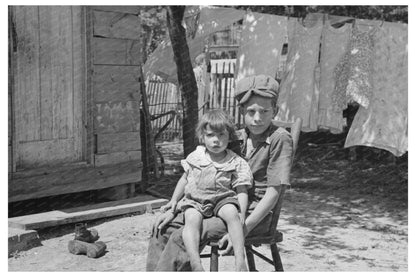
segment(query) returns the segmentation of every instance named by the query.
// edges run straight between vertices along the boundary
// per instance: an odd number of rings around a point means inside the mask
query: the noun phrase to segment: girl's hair
[[[217,132],[221,132],[222,131],[227,130],[229,134],[229,140],[231,141],[236,140],[237,137],[234,125],[232,121],[230,116],[224,111],[220,109],[213,109],[215,110],[210,110],[204,114],[200,120],[196,129],[196,136],[198,140],[202,145],[203,141],[203,137],[205,133],[207,126],[208,126],[213,130]]]

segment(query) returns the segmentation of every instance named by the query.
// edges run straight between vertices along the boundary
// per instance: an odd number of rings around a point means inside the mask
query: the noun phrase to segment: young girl
[[[227,148],[229,141],[235,138],[235,129],[228,115],[223,110],[211,110],[203,115],[196,129],[197,136],[201,144],[181,163],[185,171],[176,187],[170,202],[161,208],[163,212],[168,209],[184,211],[185,223],[182,235],[184,243],[190,259],[191,266],[193,271],[202,271],[203,269],[199,255],[200,231],[203,218],[217,216],[223,219],[226,223],[234,250],[236,267],[236,271],[247,271],[247,267],[245,262],[243,226],[247,209],[248,201],[247,188],[252,186],[252,175],[248,163],[242,158]]]

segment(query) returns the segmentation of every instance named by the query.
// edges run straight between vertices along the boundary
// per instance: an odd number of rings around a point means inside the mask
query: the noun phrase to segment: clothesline
[[[354,25],[365,26],[374,27],[378,24],[375,23],[380,21],[379,26],[382,26],[385,22],[402,24],[406,24],[408,23],[399,22],[395,22],[378,19],[361,19],[350,17],[346,17],[341,20],[337,22],[334,22],[330,25],[344,23],[350,23]],[[303,22],[315,22],[322,19],[325,23],[326,20],[331,20],[329,19],[324,17],[327,16],[332,16],[337,17],[337,15],[323,14],[322,14],[321,18],[313,19],[289,16],[271,14],[265,13],[262,14],[275,16],[286,17],[289,21],[289,19],[293,18]],[[372,21],[376,24],[369,24],[362,22],[357,22],[357,20],[360,21]],[[189,17],[193,17],[197,14],[195,13],[184,17],[184,19],[191,18]],[[246,9],[246,14],[247,14],[251,11],[247,10]],[[354,21],[352,22],[347,22],[349,21]]]

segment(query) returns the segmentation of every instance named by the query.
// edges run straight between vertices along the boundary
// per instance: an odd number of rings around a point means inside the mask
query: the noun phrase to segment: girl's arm
[[[177,184],[175,188],[174,192],[170,201],[165,205],[160,208],[162,212],[163,211],[164,212],[170,209],[174,212],[176,207],[177,202],[184,196],[184,190],[187,183],[187,173],[185,172],[180,179]]]
[[[279,193],[279,187],[271,186],[266,189],[265,195],[263,197],[252,212],[247,218],[245,222],[246,227],[244,231],[245,235],[247,235],[272,209],[275,205],[278,199]]]
[[[248,206],[248,198],[247,187],[243,185],[236,187],[237,196],[240,207],[240,215],[241,223],[244,224]]]

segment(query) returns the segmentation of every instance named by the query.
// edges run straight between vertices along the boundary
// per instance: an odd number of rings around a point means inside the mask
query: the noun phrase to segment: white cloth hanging
[[[328,129],[335,134],[341,133],[346,123],[343,118],[342,111],[335,110],[332,102],[332,97],[335,87],[335,81],[334,70],[337,64],[340,62],[341,58],[347,50],[351,32],[351,24],[345,24],[339,28],[334,28],[331,24],[329,20],[327,20],[324,25],[322,34],[320,64],[321,76],[319,80],[319,84],[320,90],[318,108],[318,127],[321,128]]]
[[[408,150],[408,37],[408,25],[406,24],[384,22],[374,35],[374,91],[368,108],[360,107],[354,118],[353,122],[346,139],[345,147],[359,145],[370,146],[387,150],[397,156],[403,155]]]
[[[316,21],[315,25],[308,28],[303,26],[296,18],[290,18],[288,26],[289,36],[289,49],[285,75],[281,83],[278,103],[279,107],[279,111],[275,119],[282,122],[292,122],[297,118],[303,118],[302,131],[308,132],[317,130],[318,105],[316,95],[319,94],[319,87],[315,87],[316,74],[319,74],[318,62],[320,41],[323,25],[322,18]]]
[[[263,74],[275,77],[278,71],[279,59],[284,44],[287,40],[287,29],[288,17],[251,12],[244,17],[240,45],[237,57],[237,76],[236,80],[249,76]]]

